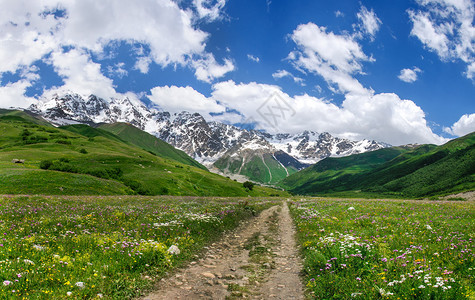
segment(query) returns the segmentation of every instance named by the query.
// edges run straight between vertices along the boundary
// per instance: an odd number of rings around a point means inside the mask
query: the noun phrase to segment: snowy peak
[[[380,149],[386,147],[386,145],[367,140],[355,141],[334,137],[330,134],[326,132],[320,134],[312,131],[305,131],[297,135],[285,134],[278,134],[274,136],[270,143],[276,148],[287,153],[300,161],[300,162],[308,164],[313,164],[329,156],[335,157],[344,156]]]
[[[127,97],[120,99],[113,98],[105,99],[93,95],[83,96],[73,93],[65,93],[61,95],[55,95],[50,99],[41,99],[29,109],[55,124],[60,125],[75,123],[104,123],[125,122],[154,135],[186,153],[203,164],[210,166],[224,156],[233,158],[246,157],[253,153],[271,160],[276,160],[281,165],[286,167],[290,163],[296,170],[330,156],[343,156],[375,150],[388,146],[369,140],[352,141],[335,137],[328,133],[319,133],[311,131],[305,131],[298,134],[281,133],[273,135],[263,132],[252,130],[246,130],[230,125],[217,122],[208,122],[198,113],[183,112],[172,114],[147,107],[141,102]]]

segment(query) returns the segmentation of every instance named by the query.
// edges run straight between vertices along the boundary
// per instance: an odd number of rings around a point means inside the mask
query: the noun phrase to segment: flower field
[[[140,295],[141,291],[151,287],[154,281],[173,268],[192,258],[207,244],[216,239],[226,230],[236,227],[240,220],[247,218],[271,205],[268,201],[251,200],[247,203],[231,199],[135,197],[93,197],[1,196],[0,204],[0,299],[91,299],[95,298],[116,299],[125,299]]]
[[[475,206],[473,202],[386,201],[356,200],[302,200],[291,203],[291,212],[295,221],[304,259],[307,290],[313,298],[324,299],[475,299]]]

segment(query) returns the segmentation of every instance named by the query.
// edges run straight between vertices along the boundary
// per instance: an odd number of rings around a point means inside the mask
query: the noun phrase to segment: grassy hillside
[[[247,191],[241,184],[199,168],[187,165],[168,158],[164,158],[122,141],[122,139],[106,131],[81,125],[67,126],[68,130],[35,124],[21,117],[0,119],[0,193],[55,194],[83,195],[102,194],[121,194],[134,193],[155,195],[160,194],[208,196],[265,196],[284,193],[269,188],[256,187],[251,191]],[[22,160],[24,163],[12,163],[14,159]]]
[[[31,113],[17,110],[13,110],[3,109],[0,108],[0,120],[17,120],[30,122],[39,125],[41,125],[49,127],[53,127],[52,125],[41,117],[40,116],[36,116]]]
[[[282,182],[282,186],[295,193],[301,194],[346,195],[354,196],[358,193],[373,195],[388,195],[400,197],[422,197],[440,195],[475,189],[475,133],[466,136],[452,141],[442,146],[424,145],[412,150],[397,148],[384,149],[376,151],[343,158],[328,158],[311,167],[289,177]]]
[[[272,155],[267,153],[261,154],[252,154],[246,153],[245,157],[237,156],[233,157],[228,155],[224,156],[214,163],[217,168],[224,172],[243,175],[253,181],[268,184],[274,184],[285,178],[289,175],[297,172],[297,169],[291,165],[284,168],[284,166]]]
[[[143,149],[162,157],[170,158],[179,162],[206,170],[206,167],[205,167],[193,159],[183,151],[177,149],[165,142],[152,135],[137,128],[132,125],[125,123],[116,123],[112,124],[101,124],[98,128],[112,133],[124,140]]]
[[[344,182],[351,179],[353,175],[372,170],[384,163],[392,160],[401,155],[404,155],[408,150],[398,147],[393,147],[340,158],[334,158],[330,157],[323,160],[314,165],[286,178],[281,184],[287,188],[293,190],[297,190],[301,193],[308,192],[307,188],[311,188],[310,185],[314,188],[329,190],[335,187],[335,181]]]

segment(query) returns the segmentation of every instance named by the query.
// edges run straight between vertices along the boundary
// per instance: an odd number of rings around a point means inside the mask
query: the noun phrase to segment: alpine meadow
[[[80,0],[20,0],[0,2],[0,299],[126,299],[145,300],[178,299],[374,299],[475,300],[475,14],[475,0],[325,1],[217,0]]]

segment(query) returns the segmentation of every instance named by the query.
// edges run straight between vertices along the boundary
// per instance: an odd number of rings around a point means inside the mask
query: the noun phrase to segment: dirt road
[[[301,265],[294,239],[294,229],[287,205],[285,203],[280,206],[274,206],[264,211],[257,217],[244,223],[236,230],[222,240],[210,246],[204,258],[191,263],[170,278],[161,280],[156,291],[142,298],[143,300],[174,299],[303,299],[303,288],[299,276]]]

